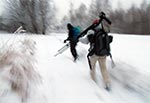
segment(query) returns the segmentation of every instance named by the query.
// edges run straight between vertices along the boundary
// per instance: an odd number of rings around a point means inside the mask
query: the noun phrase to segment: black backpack
[[[90,51],[89,56],[95,54],[99,56],[104,56],[107,55],[105,56],[111,55],[110,52],[110,44],[113,40],[113,36],[112,35],[108,35],[106,32],[101,29],[99,31],[94,34],[91,40],[91,42],[93,45],[93,49]]]

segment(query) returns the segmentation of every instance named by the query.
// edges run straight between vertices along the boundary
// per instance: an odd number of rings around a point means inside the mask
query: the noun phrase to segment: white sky
[[[54,2],[55,2],[58,9],[58,19],[62,18],[62,16],[66,15],[70,7],[70,5],[69,5],[71,1],[73,3],[75,8],[76,8],[82,3],[84,3],[88,6],[91,2],[93,0],[54,0]],[[110,0],[113,7],[114,8],[116,9],[118,6],[119,5],[121,6],[119,7],[129,8],[130,7],[132,3],[136,4],[138,7],[139,5],[143,0]],[[3,5],[2,7],[3,4],[2,1],[4,0],[0,0],[0,16],[3,9]],[[146,0],[149,1],[150,1],[150,0]]]
[[[0,15],[1,15],[3,8],[3,4],[1,0],[0,2]]]

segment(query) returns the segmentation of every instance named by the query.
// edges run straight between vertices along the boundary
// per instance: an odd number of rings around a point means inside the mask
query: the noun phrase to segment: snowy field
[[[65,45],[62,41],[67,38],[67,34],[54,33],[50,36],[36,35],[26,35],[22,34],[18,35],[2,34],[0,36],[0,52],[2,57],[3,52],[10,49],[22,53],[20,50],[26,51],[26,48],[19,42],[25,39],[31,39],[35,41],[34,55],[31,55],[28,61],[32,62],[33,57],[35,61],[33,64],[35,70],[40,76],[40,83],[34,83],[30,80],[29,94],[25,103],[150,103],[150,65],[149,61],[150,55],[150,36],[121,35],[116,34],[112,34],[114,37],[111,47],[112,55],[115,62],[115,66],[116,67],[112,68],[110,59],[108,56],[107,63],[108,71],[110,75],[112,89],[109,92],[104,89],[104,85],[98,65],[96,68],[97,72],[96,77],[98,82],[94,82],[90,77],[89,69],[87,59],[86,57],[88,52],[89,45],[78,43],[77,48],[79,59],[75,62],[73,62],[73,59],[69,49],[63,53],[55,57],[54,55],[56,54],[58,49]],[[21,98],[16,92],[11,89],[10,83],[5,77],[9,77],[9,70],[7,66],[0,66],[0,103],[21,103]],[[14,57],[13,59],[17,65],[18,62],[20,64],[22,59],[26,59],[24,57],[16,60]]]

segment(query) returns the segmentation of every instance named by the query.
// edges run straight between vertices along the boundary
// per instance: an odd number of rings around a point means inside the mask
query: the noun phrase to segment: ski
[[[54,55],[55,57],[60,54],[67,50],[70,46],[70,43],[68,43],[65,45],[57,51],[58,52]]]

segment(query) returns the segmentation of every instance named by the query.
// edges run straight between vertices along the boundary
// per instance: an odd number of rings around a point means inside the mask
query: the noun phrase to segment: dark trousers
[[[70,50],[75,60],[77,57],[77,55],[76,48],[75,48],[77,44],[76,42],[70,42]]]

